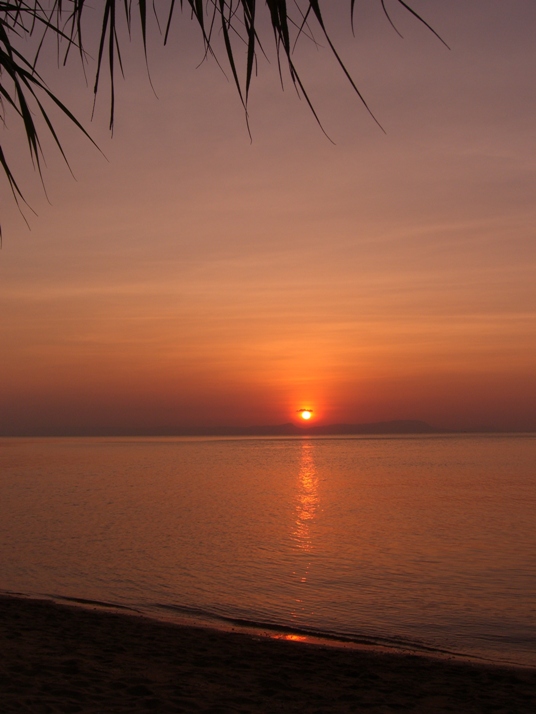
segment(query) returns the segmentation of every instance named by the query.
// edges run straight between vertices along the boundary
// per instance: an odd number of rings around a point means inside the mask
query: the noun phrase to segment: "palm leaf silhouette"
[[[94,73],[93,91],[96,98],[100,89],[103,72],[109,77],[109,126],[113,131],[115,108],[115,83],[117,70],[122,71],[121,38],[124,28],[130,37],[135,22],[139,27],[143,52],[147,58],[147,36],[150,17],[155,16],[157,28],[164,27],[163,42],[167,42],[177,9],[187,12],[200,31],[206,54],[216,57],[215,36],[223,38],[224,54],[247,118],[247,106],[258,54],[264,52],[259,39],[259,27],[267,22],[271,30],[281,79],[284,66],[296,90],[302,95],[320,126],[320,120],[292,58],[293,50],[301,36],[312,37],[311,24],[318,30],[351,86],[375,121],[379,124],[353,80],[331,39],[325,23],[320,0],[266,0],[262,3],[257,0],[159,0],[94,0],[14,0],[7,2],[0,0],[0,119],[5,125],[6,111],[13,112],[23,127],[32,161],[40,176],[42,167],[41,127],[50,132],[62,156],[67,160],[57,133],[46,107],[52,103],[91,141],[88,132],[59,98],[49,90],[38,69],[42,46],[48,34],[54,36],[64,63],[75,49],[85,65],[88,59],[85,48],[88,29],[97,27],[97,41],[98,51]],[[24,202],[23,193],[9,166],[4,149],[0,142],[0,164],[17,203]],[[394,0],[432,31],[437,34],[423,18],[404,0]],[[38,48],[32,57],[27,57],[20,48],[29,37],[38,39],[31,46]],[[356,0],[347,0],[349,22],[353,28]],[[377,0],[390,22],[384,0]],[[84,21],[90,14],[92,23]]]

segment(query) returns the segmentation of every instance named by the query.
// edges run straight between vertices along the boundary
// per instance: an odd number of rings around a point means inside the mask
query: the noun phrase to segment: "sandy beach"
[[[0,697],[2,713],[137,712],[394,712],[533,713],[536,709],[536,671],[396,654],[342,649],[264,638],[238,633],[173,625],[137,617],[22,598],[0,596]]]

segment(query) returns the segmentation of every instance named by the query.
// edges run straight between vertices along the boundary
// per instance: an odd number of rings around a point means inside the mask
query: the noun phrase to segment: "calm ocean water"
[[[536,666],[536,435],[488,436],[448,436],[319,438],[131,438],[0,439],[0,590],[59,598],[80,598],[131,607],[154,617],[183,620],[190,615],[206,623],[261,625],[274,632],[317,633],[415,649],[441,650]]]

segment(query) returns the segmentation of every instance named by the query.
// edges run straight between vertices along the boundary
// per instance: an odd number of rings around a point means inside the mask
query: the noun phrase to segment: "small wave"
[[[124,610],[132,612],[139,613],[138,609],[115,603],[104,601],[83,598],[48,594],[44,594],[43,596],[56,602],[69,602],[75,604],[88,605],[116,610]]]
[[[158,617],[157,612],[166,611],[180,616],[197,619],[200,623],[208,625],[218,623],[225,626],[231,625],[246,631],[253,631],[258,634],[266,634],[270,637],[271,633],[300,636],[333,645],[344,645],[365,646],[373,648],[418,653],[429,656],[444,657],[466,658],[482,660],[487,658],[437,647],[421,642],[409,639],[366,635],[358,633],[327,631],[311,628],[237,617],[229,616],[194,607],[161,603],[153,603],[151,607],[151,613],[153,617]]]
[[[64,603],[71,603],[76,605],[100,607],[104,609],[127,611],[134,613],[141,614],[140,610],[135,608],[113,602],[104,601],[70,596],[65,596],[47,593],[33,593],[9,590],[5,589],[0,589],[0,595],[25,599],[34,600],[42,599],[59,604]]]

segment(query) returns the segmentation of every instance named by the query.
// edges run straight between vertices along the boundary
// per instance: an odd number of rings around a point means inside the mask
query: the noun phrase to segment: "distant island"
[[[534,433],[530,430],[515,430],[498,429],[488,426],[477,428],[454,429],[436,427],[422,420],[391,420],[378,422],[354,424],[342,423],[334,424],[288,423],[272,425],[226,426],[207,426],[203,425],[191,426],[163,425],[150,428],[115,427],[71,428],[67,430],[46,429],[22,431],[16,434],[0,434],[0,437],[20,436],[25,437],[173,437],[218,437],[269,436],[277,437],[316,436],[388,435],[459,434],[481,434]]]
[[[192,428],[183,428],[176,431],[174,435],[181,436],[280,436],[335,435],[412,434],[441,433],[445,431],[434,427],[423,421],[417,420],[395,420],[360,424],[297,425],[292,423],[276,425],[202,427]]]

